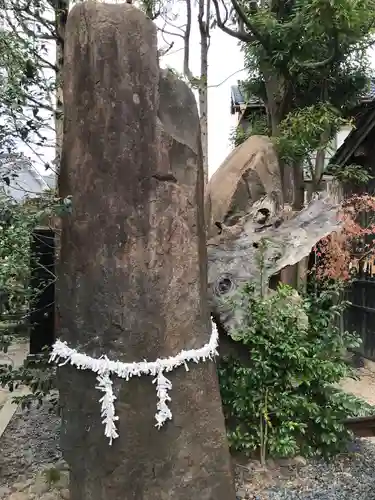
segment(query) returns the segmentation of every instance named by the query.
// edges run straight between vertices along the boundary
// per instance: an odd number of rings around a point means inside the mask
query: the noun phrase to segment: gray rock
[[[70,11],[66,28],[64,76],[64,112],[65,126],[59,182],[60,197],[72,196],[72,213],[62,221],[57,301],[59,336],[71,346],[84,346],[85,353],[129,362],[175,355],[183,349],[200,348],[207,343],[211,329],[208,306],[205,232],[203,210],[203,177],[199,117],[193,92],[170,73],[159,75],[156,27],[143,13],[130,4],[113,5],[97,2],[79,2]],[[228,500],[235,496],[215,363],[207,361],[168,374],[172,384],[173,421],[159,432],[155,427],[155,388],[150,377],[145,376],[125,382],[113,376],[119,436],[111,447],[104,435],[95,376],[67,365],[59,370],[60,401],[63,407],[61,441],[64,456],[71,469],[71,500],[122,500],[136,496],[145,500],[209,498]]]
[[[25,477],[34,477],[36,473],[55,460],[56,461],[61,458],[59,451],[59,441],[60,419],[55,412],[51,411],[51,405],[46,401],[41,408],[37,408],[34,404],[28,412],[18,409],[5,431],[0,440],[0,487],[6,487],[16,482],[24,482]]]
[[[60,495],[62,500],[70,500],[70,493],[69,489],[63,489],[61,490],[60,491]]]
[[[57,491],[52,490],[45,493],[41,496],[39,500],[60,500],[60,495],[58,491]]]
[[[44,472],[39,472],[41,473],[38,473],[34,480],[34,482],[29,488],[29,493],[34,494],[38,496],[40,496],[47,492],[50,488],[50,485],[46,479],[46,476]]]
[[[29,498],[28,494],[25,492],[14,492],[6,499],[9,500],[28,500]]]
[[[9,496],[12,493],[11,488],[5,487],[0,487],[0,499],[2,499]]]
[[[276,461],[275,460],[270,458],[270,459],[267,460],[266,465],[268,469],[272,470],[276,469],[278,465]]]
[[[307,465],[307,461],[304,457],[300,456],[295,456],[293,460],[294,460],[294,464],[298,467],[303,467]]]
[[[239,488],[236,493],[237,497],[238,500],[246,499],[247,495],[247,490],[243,488]]]
[[[375,477],[373,472],[375,460],[375,444],[364,440],[357,440],[356,453],[350,453],[340,456],[328,463],[321,461],[308,461],[306,465],[300,469],[300,481],[293,485],[284,483],[279,486],[270,488],[267,495],[266,500],[375,500]]]
[[[290,468],[301,467],[306,466],[307,462],[307,461],[304,457],[300,456],[295,456],[297,457],[287,458],[281,458],[277,460],[277,464],[281,467],[292,467]]]
[[[61,459],[55,464],[54,465],[55,468],[61,471],[69,471],[69,467],[65,460]]]
[[[28,479],[22,478],[22,480],[20,479],[15,483],[12,484],[12,490],[15,491],[20,491],[20,492],[24,491],[30,487],[33,483],[33,481],[32,479]]]
[[[60,479],[57,482],[53,483],[53,488],[62,490],[65,489],[69,488],[69,472],[67,471],[61,471]]]

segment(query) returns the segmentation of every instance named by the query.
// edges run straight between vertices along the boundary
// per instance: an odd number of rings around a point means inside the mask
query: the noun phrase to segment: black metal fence
[[[38,290],[31,305],[30,320],[30,355],[37,355],[41,353],[44,347],[50,347],[53,343],[55,339],[55,237],[54,233],[51,229],[36,229],[33,234],[31,251],[32,255],[31,267],[32,269],[30,285],[32,289]]]
[[[355,280],[347,291],[347,299],[352,303],[343,314],[343,326],[345,330],[358,333],[362,339],[362,343],[357,352],[366,358],[375,361],[375,276],[364,276]]]
[[[375,267],[373,257],[365,264],[362,262],[358,267],[356,278],[347,290],[347,299],[351,304],[343,315],[342,325],[345,330],[358,333],[362,339],[362,343],[357,352],[362,356],[375,362]],[[375,196],[375,177],[365,185],[359,185],[355,184],[351,185],[346,184],[343,190],[343,195],[345,199],[355,195],[370,194]],[[362,227],[368,227],[374,220],[374,213],[363,212],[357,216]],[[375,237],[374,234],[365,235],[363,243],[373,245]]]

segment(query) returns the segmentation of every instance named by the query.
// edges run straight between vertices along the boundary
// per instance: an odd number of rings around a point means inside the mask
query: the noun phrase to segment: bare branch
[[[193,78],[193,76],[189,65],[190,53],[190,41],[191,27],[192,17],[191,0],[185,0],[186,4],[186,8],[187,22],[185,30],[184,41],[184,59],[183,63],[184,73],[190,82]]]
[[[178,37],[184,40],[184,35],[178,33],[174,33],[164,29],[165,28],[161,29],[160,28],[160,32],[164,34],[176,37]],[[163,39],[165,42],[167,41],[163,38]]]
[[[159,49],[159,57],[163,57],[167,55],[168,55],[169,51],[173,48],[174,44],[174,41],[172,41],[168,46],[167,48],[163,49]]]
[[[224,8],[225,12],[225,17],[223,21],[224,25],[225,24],[228,22],[229,18],[229,11],[226,4],[224,0],[222,0],[222,4]]]
[[[180,26],[175,25],[167,16],[163,17],[162,18],[164,22],[164,26],[168,25],[169,26],[181,32],[181,35],[184,35],[186,27],[186,25],[184,24]]]
[[[34,54],[37,59],[42,63],[44,64],[44,69],[48,69],[46,68],[53,70],[56,74],[58,71],[58,67],[55,65],[51,63],[46,59],[42,57],[38,51],[34,51]]]
[[[53,71],[57,71],[57,67],[49,61],[40,55],[40,51],[34,50],[34,54],[36,58],[44,64],[46,68],[49,68],[53,70]],[[23,37],[21,36],[13,22],[12,22],[9,17],[7,13],[6,16],[7,22],[12,30],[12,31],[17,38],[24,43],[25,41]],[[26,27],[25,28],[24,30],[26,34],[30,36],[34,36],[34,32]]]
[[[29,11],[26,11],[28,15],[25,15],[25,11],[18,8],[14,8],[15,17],[17,21],[20,25],[23,31],[29,36],[33,38],[48,39],[56,39],[57,35],[54,30],[49,27],[51,26],[46,25],[42,22],[40,17],[33,14]],[[40,33],[38,36],[35,31],[31,29],[27,26],[27,21],[40,23],[48,30],[48,34]]]
[[[163,56],[170,56],[180,52],[184,50],[182,46],[181,48],[179,48],[171,52],[166,53],[168,54],[163,54]]]
[[[237,31],[227,27],[221,18],[220,10],[218,0],[212,0],[214,5],[216,17],[217,26],[224,32],[229,35],[239,40],[247,43],[254,42],[255,40],[254,36],[244,31]]]
[[[223,80],[217,84],[213,84],[208,86],[208,88],[215,88],[219,87],[230,79],[230,78],[239,73],[246,70],[246,68],[242,68],[238,70],[237,70],[228,76]]]
[[[19,13],[18,17],[16,14],[17,19],[20,23],[24,23],[25,15],[25,11],[29,16],[30,21],[39,23],[43,26],[48,30],[50,35],[52,35],[57,38],[57,34],[55,30],[55,23],[46,19],[41,16],[35,11],[33,12],[30,8],[30,3],[24,8],[19,8],[15,6],[13,8],[15,13]]]
[[[37,106],[50,112],[54,115],[56,111],[53,107],[47,104],[45,104],[37,99],[36,99],[30,95],[26,95],[26,99],[30,100],[32,102],[37,105]]]

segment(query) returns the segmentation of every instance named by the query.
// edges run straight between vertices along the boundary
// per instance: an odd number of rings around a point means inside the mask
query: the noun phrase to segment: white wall
[[[338,132],[337,137],[337,149],[340,148],[351,131],[352,129],[353,128],[349,126],[345,126]]]
[[[16,178],[14,179],[10,179],[10,186],[4,185],[4,192],[9,196],[10,196],[18,202],[28,197],[36,197],[44,190],[48,187],[47,185],[39,175],[39,174],[31,171],[27,168],[20,170]]]

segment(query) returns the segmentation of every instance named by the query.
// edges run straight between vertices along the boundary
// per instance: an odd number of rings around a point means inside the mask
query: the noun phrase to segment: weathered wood
[[[346,428],[354,433],[357,437],[371,437],[375,436],[375,416],[369,416],[365,417],[361,417],[349,418],[343,422]]]
[[[232,296],[242,286],[247,282],[251,282],[264,293],[268,290],[269,278],[287,266],[292,266],[310,254],[311,250],[318,241],[340,228],[340,220],[338,216],[338,205],[326,198],[314,200],[303,210],[290,219],[284,220],[282,212],[276,217],[269,219],[266,225],[259,224],[259,208],[266,207],[272,205],[273,200],[266,197],[255,203],[246,215],[239,220],[236,225],[229,227],[221,225],[219,229],[219,235],[208,240],[208,277],[209,291],[214,312],[227,331],[236,326],[240,320],[239,315],[236,319],[233,312],[222,299]]]
[[[127,362],[175,355],[182,349],[199,348],[209,340],[210,328],[207,294],[206,254],[203,214],[203,175],[199,139],[199,120],[193,95],[187,87],[163,72],[160,82],[160,105],[159,109],[156,27],[134,6],[84,3],[75,6],[70,13],[67,26],[64,85],[65,129],[59,187],[61,196],[73,195],[72,214],[63,220],[59,273],[58,308],[60,337],[81,351],[95,357],[105,354],[110,358]],[[160,430],[155,429],[156,396],[151,377],[142,377],[127,382],[113,378],[120,437],[110,447],[103,433],[94,375],[64,365],[59,371],[60,396],[63,408],[61,445],[65,457],[71,468],[71,500],[232,500],[235,496],[215,365],[212,361],[191,366],[188,373],[182,368],[170,373],[173,420]]]
[[[270,278],[282,270],[296,264],[309,255],[311,250],[318,241],[340,227],[338,215],[338,204],[328,197],[316,199],[299,213],[292,213],[290,207],[283,206],[281,175],[277,152],[270,138],[262,136],[252,136],[231,153],[211,179],[208,185],[205,202],[208,239],[208,281],[212,312],[221,332],[229,332],[241,323],[241,312],[230,307],[225,299],[234,296],[241,286],[251,281],[263,293],[269,292],[268,286]],[[225,352],[233,353],[236,347],[232,344],[225,346],[222,333],[221,344]],[[243,359],[243,353],[238,351],[238,356]]]

